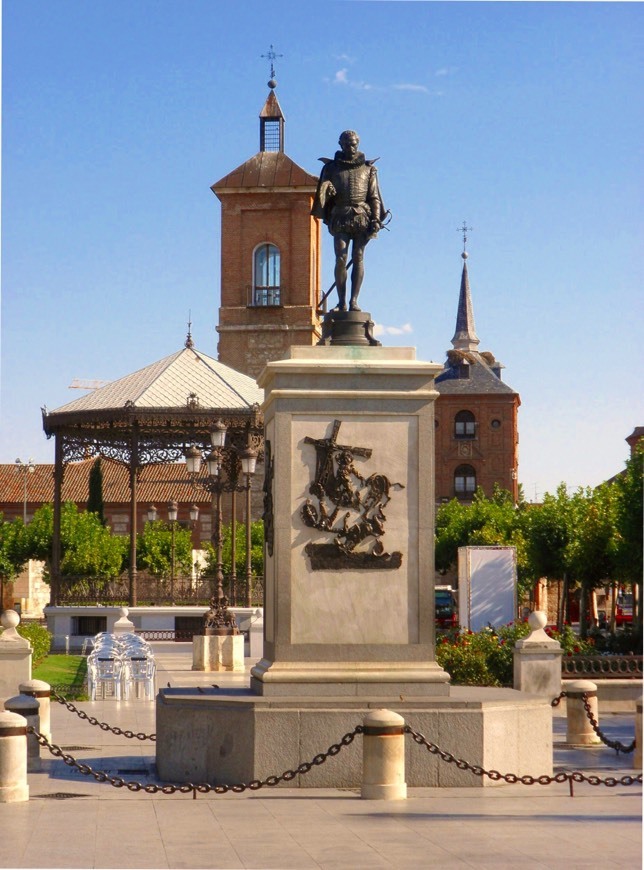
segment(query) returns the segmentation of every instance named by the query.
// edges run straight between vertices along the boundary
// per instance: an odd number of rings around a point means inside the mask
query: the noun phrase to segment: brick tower
[[[495,483],[512,494],[514,501],[518,499],[518,434],[517,421],[520,396],[500,379],[502,366],[491,352],[478,352],[479,339],[476,334],[467,266],[467,254],[464,250],[461,282],[455,332],[443,371],[435,380],[439,396],[435,407],[436,499],[438,503],[457,498],[469,503],[477,487],[481,487],[487,496],[491,495]]]
[[[274,77],[268,82],[270,93],[260,113],[260,151],[211,187],[221,203],[221,300],[217,330],[219,334],[218,357],[221,362],[252,377],[257,377],[267,361],[284,358],[290,345],[315,345],[320,335],[320,323],[317,313],[317,304],[320,297],[321,253],[320,224],[310,213],[318,179],[300,167],[284,153],[284,117],[275,92],[276,83]]]

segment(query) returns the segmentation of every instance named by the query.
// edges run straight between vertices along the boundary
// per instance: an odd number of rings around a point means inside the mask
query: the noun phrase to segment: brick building
[[[462,273],[455,332],[443,371],[435,380],[439,396],[436,405],[435,429],[436,471],[436,498],[439,503],[448,501],[454,497],[469,502],[478,486],[489,496],[495,484],[512,493],[514,501],[518,498],[518,412],[520,396],[501,380],[502,364],[489,352],[478,352],[479,339],[476,333],[467,265],[467,253],[463,252]]]
[[[219,334],[218,357],[224,364],[257,378],[267,361],[285,358],[291,345],[314,345],[321,334],[317,306],[320,295],[320,224],[310,213],[318,179],[304,170],[283,152],[285,120],[274,89],[276,84],[273,79],[268,83],[271,89],[260,115],[260,151],[217,182],[211,188],[221,203],[221,301],[217,330]]]

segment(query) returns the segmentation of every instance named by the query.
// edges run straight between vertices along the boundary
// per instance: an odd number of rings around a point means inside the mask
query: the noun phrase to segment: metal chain
[[[632,753],[636,747],[636,740],[634,739],[630,744],[626,745],[617,740],[613,740],[607,737],[601,730],[597,721],[593,715],[589,700],[590,695],[583,693],[581,697],[588,718],[595,733],[606,746],[615,750],[618,755],[621,751],[624,754]]]
[[[565,691],[561,691],[560,694],[551,701],[551,705],[553,708],[559,706],[560,703],[563,698],[567,697],[568,693]]]
[[[276,776],[269,776],[263,780],[253,780],[247,783],[212,785],[208,783],[184,783],[177,785],[144,784],[139,782],[126,780],[118,776],[113,777],[103,771],[95,771],[89,765],[83,764],[64,752],[60,747],[52,743],[32,726],[27,726],[27,731],[35,735],[40,745],[46,747],[53,756],[62,759],[67,766],[76,768],[81,774],[94,777],[97,782],[106,782],[117,788],[125,787],[130,791],[143,791],[149,794],[164,793],[162,794],[192,793],[195,800],[198,793],[206,794],[210,792],[217,794],[224,794],[228,792],[241,793],[247,790],[257,790],[263,787],[274,787],[283,782],[290,782],[298,775],[305,775],[315,767],[323,764],[331,757],[335,756],[345,747],[351,744],[356,736],[364,731],[363,725],[359,725],[352,731],[344,735],[339,742],[331,745],[326,752],[318,754],[309,762],[303,762],[294,770],[287,770]]]
[[[529,775],[520,776],[513,774],[503,774],[495,770],[487,770],[480,766],[471,764],[441,749],[429,741],[420,733],[415,731],[409,726],[405,726],[405,732],[411,735],[414,741],[420,745],[424,745],[429,752],[440,757],[444,761],[455,764],[458,769],[467,770],[477,776],[485,776],[494,781],[502,780],[510,784],[537,785],[548,785],[554,782],[558,783],[569,782],[571,797],[573,793],[573,782],[586,782],[592,785],[605,785],[609,787],[614,787],[618,785],[642,784],[642,774],[634,776],[627,775],[619,779],[612,777],[602,779],[594,775],[588,776],[579,771],[558,773],[553,776],[543,775],[536,777]]]
[[[127,738],[135,738],[141,741],[148,740],[156,742],[156,734],[151,734],[147,735],[141,732],[136,733],[127,729],[122,729],[117,726],[111,726],[107,723],[101,722],[97,719],[80,710],[63,696],[52,690],[51,695],[54,699],[65,706],[71,712],[75,713],[80,719],[85,720],[91,724],[99,727],[104,731],[110,731],[119,736],[123,736]]]

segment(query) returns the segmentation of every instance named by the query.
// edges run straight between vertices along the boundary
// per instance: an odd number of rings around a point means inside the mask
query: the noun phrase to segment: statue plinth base
[[[373,329],[374,325],[369,312],[359,311],[345,311],[333,310],[324,316],[322,327],[322,335],[317,345],[326,346],[382,346],[373,336]]]

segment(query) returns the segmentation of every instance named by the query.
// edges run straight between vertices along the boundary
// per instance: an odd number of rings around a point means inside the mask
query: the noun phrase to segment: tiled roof
[[[186,347],[176,353],[111,383],[55,410],[55,414],[123,408],[127,404],[137,408],[185,408],[189,395],[194,393],[197,397],[201,408],[247,409],[262,402],[263,394],[253,379],[190,347]]]
[[[161,513],[168,502],[174,499],[181,503],[210,504],[211,495],[200,487],[195,487],[188,474],[184,463],[150,465],[143,468],[137,483],[137,500],[139,504],[155,504]],[[128,468],[118,463],[103,458],[101,462],[103,499],[105,504],[116,503],[128,506],[130,501],[129,478]],[[89,487],[89,474],[95,459],[91,458],[84,461],[66,464],[62,492],[62,501],[87,502]],[[29,474],[27,495],[29,504],[52,502],[54,495],[53,464],[37,465],[34,472]],[[24,492],[24,476],[14,464],[0,464],[0,504],[23,504]],[[205,479],[206,471],[204,466],[201,476]]]
[[[440,394],[458,394],[462,395],[473,394],[517,394],[514,390],[503,382],[480,353],[473,351],[466,353],[460,353],[451,351],[443,370],[435,379],[436,388]],[[457,356],[462,357],[469,362],[469,378],[459,378],[460,363],[454,358]]]
[[[217,194],[221,191],[254,188],[310,188],[313,193],[317,185],[318,178],[310,174],[296,163],[283,152],[260,151],[252,157],[211,186],[212,191]]]

